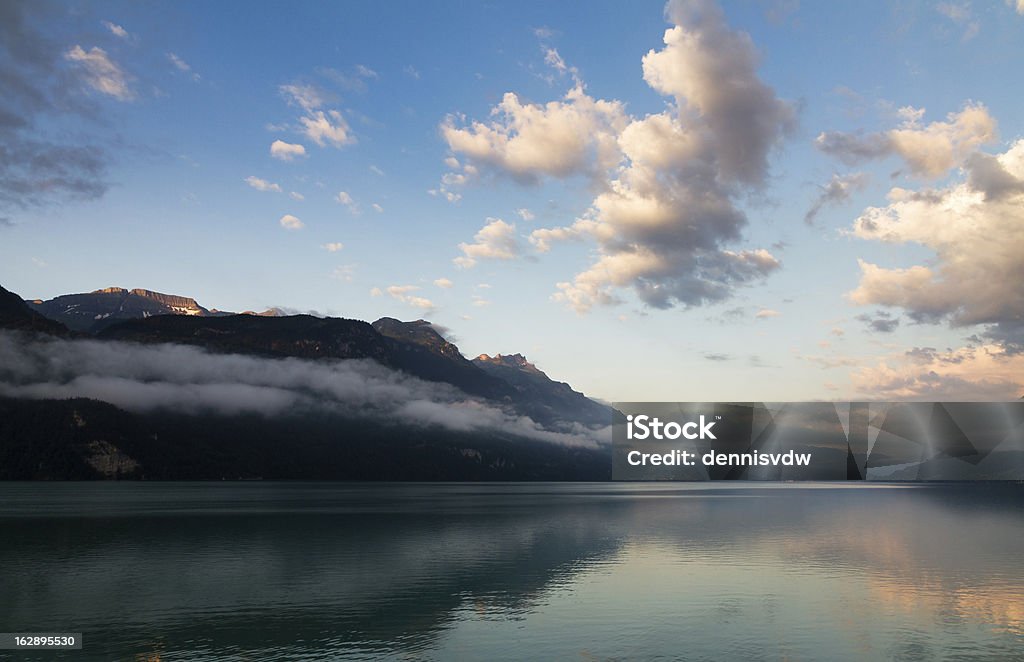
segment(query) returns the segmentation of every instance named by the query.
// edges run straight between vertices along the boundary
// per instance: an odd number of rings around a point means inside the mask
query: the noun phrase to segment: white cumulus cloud
[[[304,226],[303,222],[298,218],[290,214],[286,214],[279,219],[279,222],[282,227],[288,230],[298,230],[303,228]]]
[[[917,347],[900,355],[886,357],[873,366],[867,366],[854,370],[850,377],[854,389],[863,397],[876,400],[900,401],[1002,401],[1018,399],[1024,391],[1024,354],[1008,352],[997,344],[983,344],[978,346],[964,347],[942,351],[927,347]]]
[[[849,296],[855,303],[880,305],[904,309],[914,320],[936,322],[946,320],[955,326],[988,325],[984,334],[1016,350],[1024,347],[1024,265],[1024,157],[1024,140],[1018,140],[1006,151],[995,156],[978,151],[965,160],[965,178],[946,187],[916,191],[894,187],[889,193],[889,205],[867,208],[853,224],[853,236],[893,244],[923,245],[934,253],[934,260],[902,267],[885,267],[861,259],[861,282]]]
[[[560,283],[555,298],[583,313],[595,304],[611,304],[622,301],[615,291],[629,287],[645,304],[657,308],[698,305],[727,299],[737,287],[762,278],[780,266],[779,260],[764,248],[734,250],[725,247],[740,240],[747,219],[733,201],[744,191],[761,186],[767,177],[769,152],[790,127],[795,111],[756,76],[757,57],[748,35],[729,29],[719,8],[710,2],[669,2],[667,13],[675,26],[665,32],[663,50],[649,52],[643,59],[644,80],[656,91],[674,97],[675,108],[629,122],[616,139],[625,160],[584,215],[571,226],[532,233],[531,240],[542,251],[557,239],[595,238],[601,253],[595,262],[572,281]]]
[[[511,92],[492,111],[493,119],[484,123],[451,116],[440,127],[451,151],[467,162],[525,183],[582,174],[591,177],[598,192],[587,210],[568,226],[534,230],[529,239],[539,252],[550,250],[554,242],[568,239],[596,241],[597,258],[571,281],[558,283],[555,298],[583,313],[594,305],[620,303],[619,290],[630,290],[646,304],[658,308],[701,305],[726,299],[740,286],[757,281],[781,266],[766,248],[732,248],[741,241],[747,220],[737,203],[744,195],[765,185],[770,153],[792,126],[796,111],[757,76],[758,56],[748,35],[729,28],[720,9],[711,0],[672,0],[665,10],[672,27],[664,32],[664,48],[650,51],[642,60],[643,79],[652,89],[672,99],[666,110],[640,118],[628,116],[621,101],[593,99],[580,79],[562,99],[544,104],[524,103]],[[461,266],[470,266],[477,257],[464,249]],[[553,52],[548,64],[559,70],[560,59]],[[442,193],[464,183],[452,180]],[[479,241],[473,245],[486,252],[488,243]]]
[[[294,144],[285,142],[281,140],[275,140],[271,145],[270,150],[270,154],[275,158],[285,161],[291,161],[298,157],[305,156],[306,152],[305,147],[300,144]]]
[[[467,125],[456,116],[449,116],[441,127],[442,136],[452,151],[461,154],[472,162],[499,171],[525,183],[534,183],[542,176],[563,177],[611,167],[618,161],[616,136],[626,122],[622,102],[594,100],[578,84],[568,92],[562,100],[541,104],[523,103],[515,93],[506,93],[501,103],[491,111],[496,118],[489,122],[472,122]]]
[[[984,105],[971,103],[958,112],[950,113],[944,121],[937,121],[924,125],[920,122],[925,110],[908,107],[899,110],[904,122],[898,127],[882,133],[862,134],[835,132],[822,132],[816,139],[816,147],[850,165],[893,154],[900,156],[907,164],[913,174],[923,178],[939,178],[945,176],[950,170],[963,164],[966,158],[983,145],[992,144],[997,139],[997,124]]]
[[[474,237],[474,243],[461,243],[458,247],[465,254],[452,260],[456,265],[462,268],[471,268],[481,259],[511,260],[521,255],[521,249],[515,226],[497,218],[487,218],[488,222]]]

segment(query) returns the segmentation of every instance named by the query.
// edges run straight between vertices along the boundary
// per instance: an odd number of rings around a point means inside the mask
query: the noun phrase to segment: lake
[[[36,653],[16,659],[121,660],[637,660],[863,660],[1024,660],[1024,485],[1007,483],[925,484],[612,483],[608,484],[387,484],[228,482],[224,483],[0,483],[0,631],[82,632],[84,650]]]

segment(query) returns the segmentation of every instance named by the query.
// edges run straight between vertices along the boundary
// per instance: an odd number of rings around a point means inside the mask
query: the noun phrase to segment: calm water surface
[[[357,660],[361,659],[608,660],[860,660],[1024,660],[1024,485],[978,484],[909,486],[662,484],[605,484],[9,483],[0,486],[0,630],[84,632],[84,651],[40,654],[31,659],[118,660]]]

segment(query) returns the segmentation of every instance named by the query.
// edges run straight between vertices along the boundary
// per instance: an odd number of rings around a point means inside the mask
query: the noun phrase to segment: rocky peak
[[[503,366],[531,372],[541,373],[541,371],[524,356],[520,353],[506,355],[498,354],[492,357],[487,354],[481,354],[473,361],[484,363]]]
[[[431,354],[444,359],[445,363],[449,368],[454,364],[472,380],[484,377],[486,381],[491,381],[496,393],[506,386],[494,383],[488,376],[480,375],[478,367],[465,358],[457,346],[445,338],[431,322],[421,319],[409,322],[404,322],[393,318],[385,317],[374,322],[372,326],[381,335],[408,346],[415,346],[426,350]]]
[[[376,331],[382,335],[407,342],[411,342],[434,350],[444,354],[460,355],[456,347],[450,343],[441,335],[437,331],[429,321],[420,319],[410,322],[403,322],[393,318],[385,317],[375,321],[372,325]]]
[[[140,289],[136,288],[131,290],[130,294],[152,300],[174,309],[182,311],[187,311],[193,314],[198,314],[206,310],[193,299],[194,298],[165,294],[144,289]]]

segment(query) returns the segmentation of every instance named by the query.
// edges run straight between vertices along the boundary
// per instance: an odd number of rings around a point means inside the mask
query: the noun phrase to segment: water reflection
[[[85,648],[74,659],[171,659],[551,658],[794,658],[1013,659],[1024,646],[1024,489],[1016,485],[944,485],[909,488],[856,486],[504,485],[356,485],[285,484],[0,484],[0,611],[3,630],[55,628],[85,632]]]

